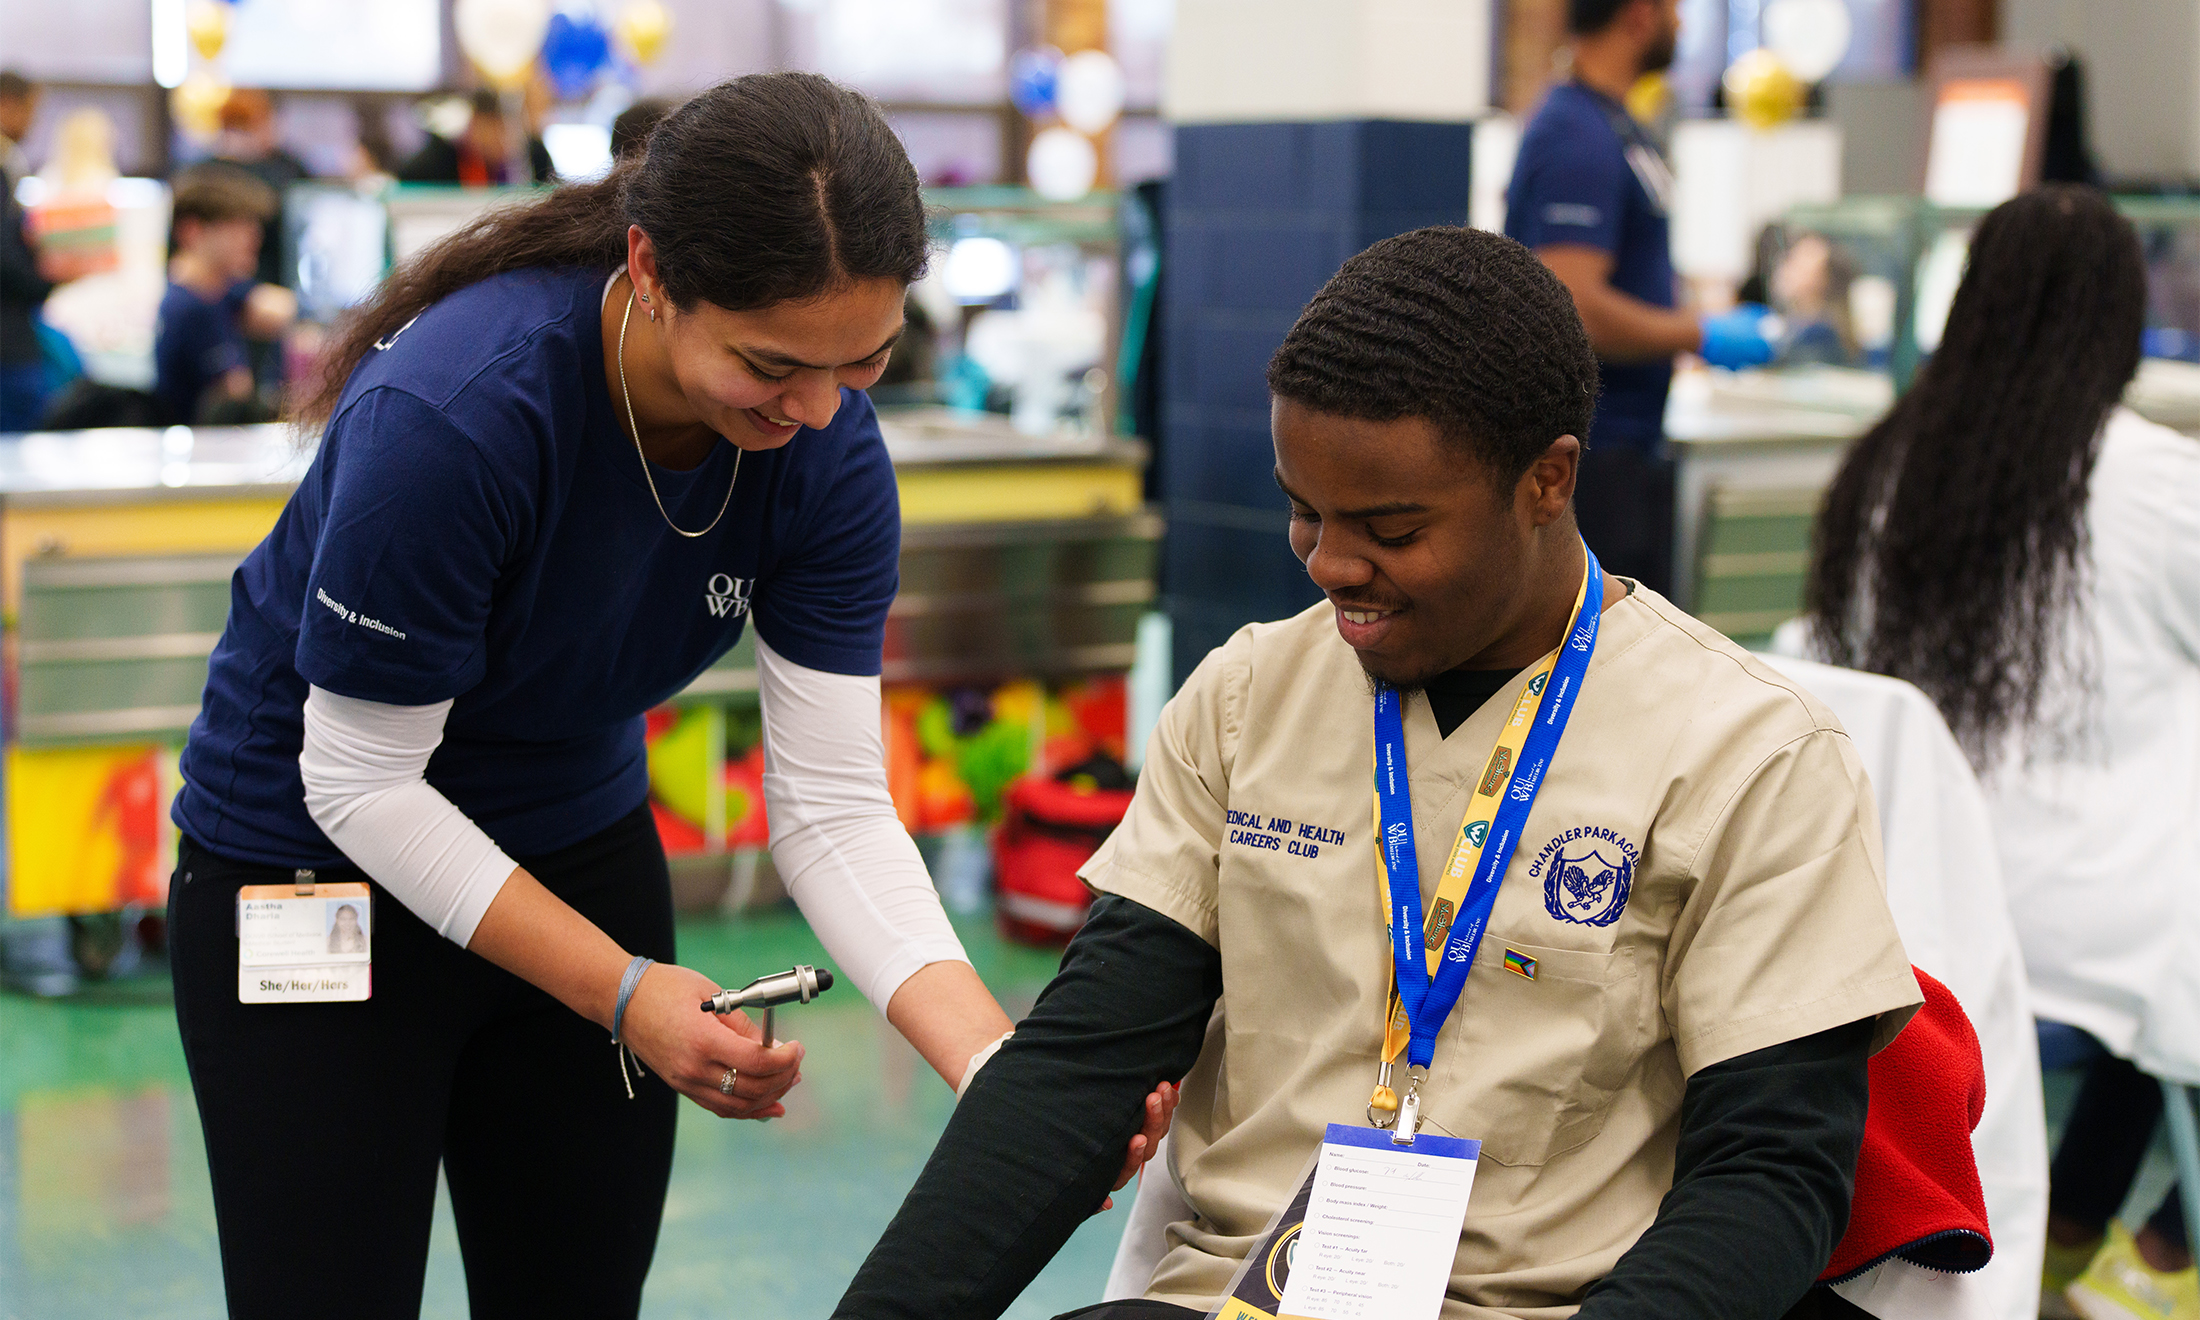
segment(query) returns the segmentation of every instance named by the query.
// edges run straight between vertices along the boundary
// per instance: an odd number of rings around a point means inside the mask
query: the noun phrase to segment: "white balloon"
[[[453,17],[457,38],[464,53],[494,82],[507,83],[519,77],[540,51],[550,18],[549,0],[456,0]]]
[[[1096,135],[1106,130],[1119,116],[1125,102],[1125,80],[1119,64],[1104,50],[1088,50],[1066,57],[1059,71],[1056,97],[1058,113],[1066,125],[1082,133]]]
[[[1081,134],[1067,128],[1053,127],[1042,131],[1034,137],[1027,154],[1026,169],[1031,185],[1041,196],[1058,201],[1076,200],[1090,192],[1097,178],[1098,156],[1093,144]]]
[[[1760,14],[1764,45],[1782,60],[1796,77],[1808,85],[1821,81],[1838,66],[1848,50],[1852,36],[1852,20],[1844,0],[1769,0]]]

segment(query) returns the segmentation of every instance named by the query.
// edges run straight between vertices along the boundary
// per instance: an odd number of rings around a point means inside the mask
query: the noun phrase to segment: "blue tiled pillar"
[[[1335,122],[1191,124],[1175,127],[1175,165],[1166,220],[1169,261],[1162,312],[1165,326],[1163,489],[1168,521],[1161,582],[1173,624],[1175,673],[1179,682],[1206,653],[1246,622],[1287,617],[1320,598],[1286,543],[1285,502],[1273,483],[1265,364],[1305,304],[1347,257],[1381,238],[1432,224],[1465,224],[1469,205],[1471,124],[1365,120]]]

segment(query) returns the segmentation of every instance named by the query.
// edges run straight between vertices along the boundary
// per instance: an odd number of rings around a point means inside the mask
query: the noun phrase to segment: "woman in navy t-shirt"
[[[320,1316],[417,1314],[439,1163],[450,1186],[475,1314],[634,1315],[664,1205],[678,1092],[722,1117],[771,1118],[800,1073],[801,1045],[764,1043],[749,1020],[698,1012],[717,984],[675,964],[667,868],[650,813],[641,713],[680,691],[755,626],[774,862],[839,966],[950,1083],[966,1083],[1010,1025],[965,958],[886,792],[878,712],[883,622],[897,586],[898,488],[864,389],[877,379],[902,329],[903,294],[927,263],[925,218],[912,166],[874,104],[817,76],[775,73],[726,82],[676,110],[611,176],[479,221],[399,268],[335,335],[326,373],[298,417],[325,428],[317,459],[273,531],[239,569],[173,814],[183,836],[171,902],[178,1017],[206,1135],[232,1315],[290,1315],[308,1294]],[[294,880],[371,880],[372,997],[345,1003],[240,1003],[237,889]],[[354,1283],[333,1297],[317,1284],[338,1270]]]

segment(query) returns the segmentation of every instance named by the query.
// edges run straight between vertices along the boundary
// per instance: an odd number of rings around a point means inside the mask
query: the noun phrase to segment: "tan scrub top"
[[[1887,906],[1875,806],[1861,763],[1834,717],[1800,688],[1641,586],[1607,610],[1581,696],[1510,864],[1472,974],[1441,1034],[1421,1100],[1428,1129],[1484,1143],[1442,1316],[1564,1317],[1649,1226],[1672,1181],[1684,1079],[1708,1064],[1874,1016],[1877,1049],[1903,1025],[1921,999]],[[1161,715],[1127,819],[1081,872],[1089,884],[1167,914],[1221,953],[1227,1011],[1185,1087],[1172,1138],[1178,1179],[1198,1218],[1175,1226],[1147,1296],[1207,1310],[1294,1185],[1328,1122],[1362,1123],[1379,1058],[1390,955],[1371,819],[1372,702],[1368,681],[1323,603],[1288,621],[1248,626],[1206,658]],[[1404,718],[1424,910],[1526,672],[1444,739],[1423,695],[1408,698]],[[1533,980],[1503,967],[1508,950],[1535,961]]]

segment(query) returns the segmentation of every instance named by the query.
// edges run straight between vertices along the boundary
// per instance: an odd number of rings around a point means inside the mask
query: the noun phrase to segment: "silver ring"
[[[719,1089],[722,1094],[730,1097],[735,1094],[735,1085],[737,1074],[735,1069],[729,1067],[724,1070],[719,1083]]]

